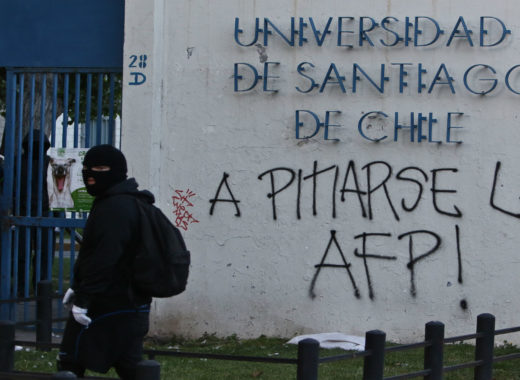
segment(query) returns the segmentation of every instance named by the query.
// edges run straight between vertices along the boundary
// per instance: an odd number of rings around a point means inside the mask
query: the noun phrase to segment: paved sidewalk
[[[32,321],[36,320],[36,304],[33,302],[29,302],[25,305],[22,303],[18,304],[16,309],[17,315],[17,321]],[[20,326],[15,329],[15,340],[34,342],[36,341],[36,327],[32,324],[27,326]],[[54,343],[61,343],[62,331],[65,325],[65,322],[58,322],[53,324],[52,341]],[[61,306],[57,302],[53,302],[53,311],[52,313],[53,317],[64,317],[68,313],[64,310],[57,311]]]
[[[26,328],[22,329],[23,328],[17,328],[15,331],[15,340],[33,342],[37,341],[36,340],[36,331],[33,329]],[[52,343],[60,343],[62,338],[62,332],[58,333],[54,332],[52,334]]]

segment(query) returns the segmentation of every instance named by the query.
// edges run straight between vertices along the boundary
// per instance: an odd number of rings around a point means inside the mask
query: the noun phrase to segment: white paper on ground
[[[336,332],[332,332],[330,333],[323,333],[303,335],[297,336],[288,341],[287,343],[292,344],[298,344],[301,340],[309,338],[317,340],[319,343],[321,348],[338,348],[346,350],[364,351],[365,347],[365,337],[354,336]]]

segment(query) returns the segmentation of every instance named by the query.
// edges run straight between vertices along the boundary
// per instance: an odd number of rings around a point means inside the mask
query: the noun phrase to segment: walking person
[[[135,369],[142,356],[143,340],[148,331],[151,297],[140,294],[134,290],[131,284],[132,270],[132,260],[141,237],[136,197],[153,204],[154,196],[147,190],[138,190],[138,185],[134,178],[127,178],[127,164],[123,153],[110,145],[99,145],[90,149],[85,156],[83,164],[83,179],[87,192],[95,197],[84,231],[84,237],[74,269],[74,279],[71,288],[66,292],[63,303],[69,306],[71,310],[64,333],[57,364],[60,371],[70,371],[83,378],[86,369],[103,373],[114,367],[121,379],[128,380],[135,379]]]

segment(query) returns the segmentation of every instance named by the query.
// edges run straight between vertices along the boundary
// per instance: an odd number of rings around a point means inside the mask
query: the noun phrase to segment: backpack
[[[136,198],[137,207],[139,215],[141,234],[140,242],[137,247],[132,269],[132,284],[135,291],[142,295],[160,298],[170,297],[181,293],[185,290],[189,273],[190,255],[180,232],[163,213],[159,208],[143,200]]]

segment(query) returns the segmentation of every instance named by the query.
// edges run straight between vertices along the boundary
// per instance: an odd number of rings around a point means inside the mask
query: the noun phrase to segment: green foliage
[[[76,80],[74,75],[70,75],[70,81],[68,91],[68,110],[69,124],[72,124],[76,118],[79,123],[84,123],[87,117],[87,104],[90,104],[90,120],[95,121],[98,114],[98,100],[101,95],[102,107],[100,114],[104,116],[109,116],[110,112],[110,97],[111,93],[110,82],[110,75],[106,74],[90,74],[92,75],[81,74],[79,84],[79,90],[76,89]],[[121,114],[122,92],[122,75],[118,74],[114,76],[114,88],[113,92],[114,100],[112,113],[113,112],[114,117]],[[76,93],[79,93],[79,114],[76,116]],[[62,90],[58,92],[58,99],[64,99],[65,91]],[[88,98],[86,89],[89,81],[91,88],[90,98]],[[60,81],[64,80],[62,77]]]
[[[79,112],[76,116],[76,87],[77,83],[75,74],[69,74],[69,84],[67,95],[64,88],[65,74],[58,74],[58,109],[62,109],[66,94],[68,98],[68,103],[67,112],[71,123],[77,118],[77,122],[84,123],[87,115],[87,106],[89,98],[90,100],[90,116],[91,120],[96,120],[98,103],[100,83],[102,87],[101,96],[103,101],[102,106],[101,115],[108,116],[110,112],[109,106],[110,90],[110,76],[107,74],[81,74],[78,88],[79,100]],[[113,93],[114,99],[113,109],[114,117],[121,114],[122,94],[122,74],[116,74],[114,77],[114,89]],[[6,69],[0,66],[0,114],[5,118],[6,108]],[[89,80],[91,84],[91,95],[88,99],[86,89]],[[42,76],[36,75],[36,89],[40,89],[39,84]],[[41,92],[37,90],[35,94],[36,97],[41,96]],[[52,77],[48,77],[49,85]],[[25,81],[29,81],[28,77],[26,77]],[[25,95],[28,101],[29,96]]]
[[[237,380],[241,379],[284,380],[296,378],[296,366],[289,364],[276,364],[191,358],[159,357],[155,358],[161,363],[162,379],[189,380]],[[174,351],[284,358],[297,358],[297,346],[287,344],[285,339],[261,337],[249,340],[241,340],[234,336],[219,339],[213,335],[205,335],[199,339],[191,340],[176,338],[169,341],[159,341],[149,340],[146,344],[146,348]],[[422,370],[423,364],[423,349],[386,353],[385,377]],[[363,359],[358,358],[343,361],[321,364],[319,368],[319,380],[333,380],[340,379],[353,380],[362,379]],[[16,352],[16,370],[23,370],[35,372],[54,372],[57,351],[45,352],[30,350]],[[451,344],[445,346],[445,366],[474,361],[474,346],[467,344]],[[494,380],[520,380],[520,367],[518,359],[494,363]],[[445,373],[445,380],[465,380],[473,378],[473,368]],[[495,349],[495,357],[520,352],[519,348],[506,342],[502,346]],[[344,354],[346,352],[338,349],[328,350],[321,349],[320,356],[324,357]],[[105,376],[116,377],[115,373],[111,371]],[[100,375],[89,372],[89,376]]]

